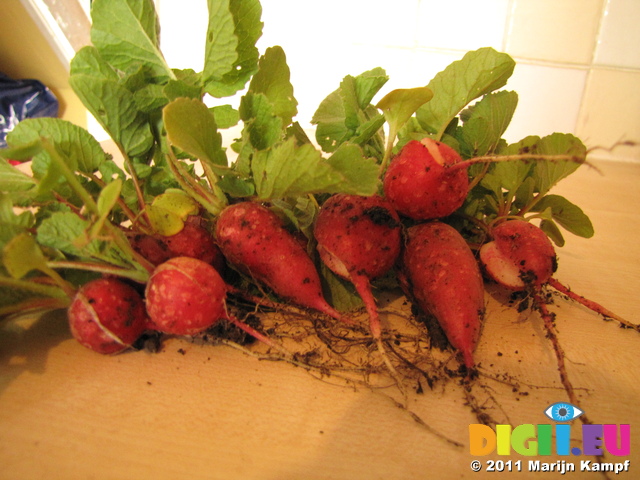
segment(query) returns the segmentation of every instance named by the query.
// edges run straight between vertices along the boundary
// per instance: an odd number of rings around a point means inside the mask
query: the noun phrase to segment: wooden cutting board
[[[537,313],[515,311],[499,294],[487,294],[487,319],[476,355],[482,371],[468,393],[457,378],[435,382],[432,389],[423,381],[421,393],[410,392],[405,408],[399,408],[396,389],[345,385],[339,378],[325,377],[287,363],[261,360],[225,345],[195,344],[182,339],[169,339],[159,353],[134,352],[108,357],[88,351],[71,338],[63,313],[0,322],[0,479],[279,479],[427,479],[493,478],[499,474],[486,472],[492,463],[517,478],[602,478],[599,474],[585,471],[541,474],[530,469],[573,465],[580,471],[582,461],[598,461],[591,456],[524,456],[512,451],[510,455],[472,456],[469,450],[469,425],[479,423],[469,401],[503,424],[555,424],[543,414],[548,405],[568,399],[558,375],[555,357]],[[567,236],[567,246],[558,250],[559,268],[556,277],[571,288],[637,324],[640,286],[640,164],[599,163],[600,172],[585,167],[559,185],[556,191],[583,208],[595,225],[596,235],[591,240]],[[566,353],[568,374],[585,412],[594,424],[630,424],[631,448],[628,457],[605,456],[606,462],[629,462],[628,470],[610,478],[640,478],[640,354],[640,334],[605,321],[585,308],[558,297],[553,305],[560,342]],[[392,297],[384,306],[383,321],[389,326],[395,311],[408,308],[403,298]],[[571,446],[581,446],[581,423],[572,423]],[[481,473],[472,472],[471,461],[481,461]]]

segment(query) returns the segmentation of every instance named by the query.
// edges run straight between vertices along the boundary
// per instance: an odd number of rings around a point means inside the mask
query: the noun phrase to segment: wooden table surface
[[[478,423],[457,380],[436,383],[433,389],[409,396],[407,410],[397,407],[386,389],[355,388],[315,376],[288,363],[262,361],[228,346],[195,344],[182,339],[168,340],[159,353],[136,352],[104,357],[84,348],[71,338],[64,313],[35,318],[26,317],[0,323],[0,479],[267,479],[427,479],[492,478],[499,475],[517,478],[557,478],[561,474],[529,472],[529,459],[577,464],[595,457],[525,457],[521,455],[477,457],[470,455],[468,425]],[[601,172],[586,167],[559,184],[555,191],[582,207],[594,223],[596,234],[591,240],[567,235],[567,245],[558,250],[559,268],[555,278],[634,323],[640,323],[638,292],[640,288],[640,164],[598,163]],[[610,477],[640,478],[640,334],[607,322],[585,308],[558,298],[554,306],[560,341],[565,350],[569,375],[585,412],[593,423],[631,425],[631,454],[626,457],[605,457],[610,462],[630,461],[630,470]],[[537,313],[520,314],[487,294],[487,318],[476,356],[483,372],[473,389],[484,406],[498,421],[512,425],[553,423],[542,413],[551,403],[568,400],[558,376],[555,357]],[[488,460],[521,461],[522,471],[498,474],[485,472]],[[563,478],[602,478],[598,473],[569,471]],[[473,473],[469,464],[474,460],[482,461],[482,473]],[[581,439],[579,420],[573,423],[572,438]],[[432,430],[415,421],[417,414]]]

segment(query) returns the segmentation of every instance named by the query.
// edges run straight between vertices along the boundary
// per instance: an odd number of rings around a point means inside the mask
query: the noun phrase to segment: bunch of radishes
[[[229,314],[226,308],[226,297],[229,288],[223,277],[226,262],[210,231],[201,224],[202,218],[194,216],[189,218],[180,232],[170,236],[137,234],[131,236],[131,244],[136,251],[155,265],[143,289],[137,288],[131,283],[110,275],[89,282],[80,287],[74,296],[68,309],[68,316],[72,333],[81,344],[97,352],[107,354],[122,352],[132,346],[145,331],[151,330],[171,335],[190,336],[203,332],[221,320],[225,319],[255,337],[271,345],[271,341],[251,327]]]
[[[299,306],[315,310],[339,321],[350,321],[326,301],[314,256],[310,251],[309,242],[315,246],[319,259],[335,274],[351,282],[362,299],[369,316],[370,332],[392,373],[395,369],[385,353],[381,327],[371,281],[393,270],[407,296],[423,311],[435,317],[468,369],[475,367],[473,352],[477,344],[485,311],[483,275],[512,290],[537,290],[549,281],[556,267],[556,255],[548,236],[536,226],[520,217],[494,220],[486,227],[487,237],[475,253],[460,232],[445,221],[463,205],[470,188],[468,167],[455,150],[444,143],[427,138],[407,142],[393,158],[384,174],[382,195],[367,196],[334,194],[322,203],[314,223],[312,238],[302,241],[268,205],[255,201],[239,201],[223,209],[208,229],[199,217],[189,217],[179,233],[169,236],[133,235],[130,239],[134,249],[155,265],[142,295],[132,287],[114,278],[93,281],[79,290],[68,310],[73,333],[85,345],[105,354],[126,349],[147,329],[178,335],[193,335],[204,331],[221,319],[230,319],[248,332],[271,345],[275,343],[228,314],[225,299],[230,287],[220,274],[226,263],[245,276],[278,296]]]
[[[226,8],[210,8],[204,71],[176,70],[168,67],[159,46],[158,20],[152,1],[144,9],[123,8],[113,17],[112,2],[101,0],[92,5],[92,45],[81,49],[71,62],[71,86],[119,148],[124,165],[116,165],[89,132],[61,119],[27,119],[7,135],[8,148],[0,150],[0,209],[2,218],[0,286],[23,291],[0,306],[0,316],[36,308],[68,308],[71,331],[82,344],[101,353],[116,353],[131,347],[146,329],[173,335],[196,335],[223,319],[288,355],[275,341],[229,314],[226,296],[231,293],[264,302],[241,287],[251,283],[267,294],[325,315],[329,321],[352,323],[349,313],[325,298],[322,279],[335,286],[333,275],[350,282],[368,312],[370,333],[390,372],[398,378],[387,351],[372,284],[391,271],[406,294],[421,310],[435,317],[469,371],[476,365],[473,357],[485,311],[483,276],[514,290],[527,290],[536,297],[546,283],[577,299],[552,277],[557,260],[548,235],[561,238],[552,209],[568,205],[547,195],[549,189],[586,159],[586,148],[573,136],[528,137],[510,146],[502,138],[518,101],[515,92],[500,91],[516,66],[513,59],[488,47],[469,53],[436,75],[425,87],[392,90],[374,106],[371,102],[389,78],[381,67],[348,77],[322,101],[311,121],[316,127],[317,148],[296,121],[297,105],[283,48],[275,46],[260,55],[255,45],[262,30],[259,2],[238,2],[237,8],[253,12],[243,16]],[[204,94],[222,98],[242,92],[238,110],[226,104],[209,109]],[[238,156],[232,162],[220,132],[242,122],[242,130],[230,147]],[[4,159],[32,160],[32,176],[19,174]],[[529,166],[542,158],[570,163],[558,169]],[[516,161],[513,171],[492,163]],[[12,213],[15,204],[37,212]],[[544,231],[528,221],[539,217]],[[112,29],[112,20],[128,27]]]

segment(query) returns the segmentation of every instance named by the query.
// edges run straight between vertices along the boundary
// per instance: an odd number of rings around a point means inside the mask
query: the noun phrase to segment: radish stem
[[[290,358],[294,355],[282,346],[278,344],[271,339],[259,332],[255,329],[227,312],[225,319],[237,327],[261,342],[285,355],[285,357]]]

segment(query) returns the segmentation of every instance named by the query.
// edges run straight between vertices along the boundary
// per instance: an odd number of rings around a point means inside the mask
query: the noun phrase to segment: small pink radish
[[[189,257],[175,257],[158,266],[153,272],[146,286],[145,297],[147,311],[154,328],[165,333],[179,335],[193,335],[204,331],[220,319],[226,317],[225,309],[226,285],[214,267],[209,264],[197,259]]]
[[[533,287],[537,288],[543,284],[547,283],[557,268],[557,259],[554,247],[546,234],[538,227],[524,220],[508,220],[499,224],[491,230],[493,240],[483,245],[480,249],[480,260],[487,275],[498,283],[512,290],[520,291]]]
[[[129,241],[133,249],[146,259],[153,265],[156,266],[168,260],[171,256],[171,255],[166,244],[161,237],[142,233],[137,233],[129,238]]]
[[[217,243],[229,263],[271,289],[274,293],[301,306],[314,309],[337,319],[341,319],[340,314],[327,303],[323,295],[320,278],[313,261],[296,238],[284,228],[283,223],[277,215],[267,208],[259,204],[251,202],[242,202],[228,207],[220,213],[215,229]]]
[[[392,160],[384,176],[383,185],[385,196],[392,206],[398,213],[415,220],[425,220],[443,218],[453,213],[463,204],[468,192],[469,184],[467,168],[448,169],[450,167],[462,161],[460,156],[454,149],[443,143],[425,137],[421,141],[413,140],[408,142]]]
[[[376,195],[370,197],[342,194],[337,194],[329,198],[322,206],[314,227],[314,235],[318,243],[317,248],[323,262],[335,273],[353,283],[364,303],[370,318],[371,333],[376,340],[380,339],[381,331],[376,304],[371,291],[370,281],[384,274],[394,266],[401,249],[401,229],[398,215],[382,197]]]
[[[133,248],[144,257],[156,266],[171,258],[182,256],[196,258],[211,264],[220,272],[224,272],[225,264],[224,257],[215,242],[213,236],[205,227],[201,225],[196,216],[190,216],[181,231],[173,235],[169,236],[142,234],[137,234],[131,237],[130,242]]]
[[[432,314],[441,326],[452,346],[461,352],[466,366],[471,369],[474,365],[473,353],[478,341],[485,309],[483,280],[476,260],[469,246],[457,230],[447,224],[438,221],[416,225],[407,230],[400,277],[408,294],[424,312]]]
[[[192,222],[186,222],[182,230],[176,234],[171,236],[163,237],[171,257],[184,256],[196,258],[212,265],[221,273],[224,271],[225,263],[224,258],[214,239],[213,235],[204,227]]]
[[[74,297],[68,311],[69,324],[72,334],[82,345],[99,353],[106,354],[118,353],[127,349],[141,336],[146,327],[147,318],[142,298],[134,288],[113,277],[107,277],[90,281],[81,287]]]
[[[220,320],[224,319],[265,344],[291,357],[291,353],[252,327],[226,312],[226,301],[227,286],[216,269],[211,265],[201,260],[190,257],[175,257],[157,267],[153,273],[146,287],[146,306],[150,318],[148,328],[175,335],[194,335],[205,331]]]

